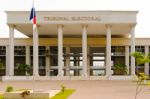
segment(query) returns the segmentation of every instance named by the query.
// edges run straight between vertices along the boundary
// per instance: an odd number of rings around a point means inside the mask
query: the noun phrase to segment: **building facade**
[[[149,39],[139,38],[135,39],[135,31],[137,11],[39,11],[36,13],[37,19],[37,24],[36,29],[33,30],[32,24],[29,20],[29,11],[7,11],[7,23],[9,27],[9,39],[0,39],[0,61],[5,67],[1,73],[5,78],[14,77],[18,76],[17,66],[21,64],[28,64],[31,68],[31,76],[33,75],[37,77],[60,77],[58,78],[77,77],[88,78],[93,77],[97,78],[102,77],[106,77],[115,76],[114,70],[114,66],[118,64],[122,64],[126,65],[127,69],[127,75],[135,75],[135,68],[136,70],[135,62],[135,58],[129,54],[137,51],[148,54],[150,49]],[[149,64],[147,63],[139,67],[138,66],[139,71],[144,72],[149,76]],[[28,38],[14,38],[14,30],[16,29],[19,31],[28,36]]]

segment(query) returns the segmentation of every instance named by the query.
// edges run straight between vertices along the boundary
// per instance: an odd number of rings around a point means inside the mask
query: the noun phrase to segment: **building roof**
[[[57,26],[58,24],[62,24],[64,25],[63,32],[64,35],[68,35],[72,36],[77,35],[81,35],[82,31],[82,26],[83,24],[87,24],[88,26],[88,30],[87,28],[88,34],[89,35],[105,35],[106,33],[106,24],[108,24],[112,25],[112,35],[127,36],[129,35],[130,31],[130,27],[131,25],[135,25],[137,23],[136,18],[138,11],[111,11],[107,10],[109,11],[37,11],[36,13],[37,19],[37,23],[39,27],[39,36],[43,37],[44,36],[50,36],[57,35]],[[30,37],[32,37],[32,25],[29,19],[30,12],[28,11],[6,11],[7,15],[7,24],[10,25],[15,25],[15,28],[24,34]]]

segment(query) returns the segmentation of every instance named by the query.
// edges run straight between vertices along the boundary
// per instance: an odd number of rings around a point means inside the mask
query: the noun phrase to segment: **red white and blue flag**
[[[30,21],[34,24],[36,24],[36,15],[35,8],[33,6],[30,13]]]

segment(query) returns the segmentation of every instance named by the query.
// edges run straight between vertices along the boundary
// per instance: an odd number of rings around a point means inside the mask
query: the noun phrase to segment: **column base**
[[[50,80],[50,76],[2,76],[2,81],[26,81],[39,80]]]
[[[109,76],[109,80],[135,80],[133,76],[131,75],[121,75],[123,76],[119,75],[121,76]]]
[[[33,80],[38,81],[47,81],[54,80],[58,81],[56,80],[60,81],[69,80],[67,81],[72,80],[80,80],[78,81],[87,80],[85,81],[92,80],[137,80],[133,77],[135,76],[127,75],[123,75],[121,76],[108,76],[110,77],[104,76],[90,76],[86,77],[80,76],[65,76],[61,77],[55,76],[33,76],[35,77],[31,76],[2,76],[2,81],[35,81]]]

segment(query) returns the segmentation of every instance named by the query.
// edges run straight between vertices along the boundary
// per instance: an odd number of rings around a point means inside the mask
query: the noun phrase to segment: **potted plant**
[[[0,62],[0,68],[1,70],[5,68],[3,64],[3,63]]]
[[[127,66],[125,64],[119,63],[115,65],[114,68],[114,74],[117,75],[123,75],[127,74]]]
[[[20,75],[31,75],[31,69],[29,65],[25,64],[19,64],[17,67],[17,74]]]
[[[7,92],[13,92],[14,90],[15,89],[11,86],[7,86],[6,91]]]
[[[5,67],[3,63],[2,63],[0,59],[0,76],[4,75],[5,73]]]

